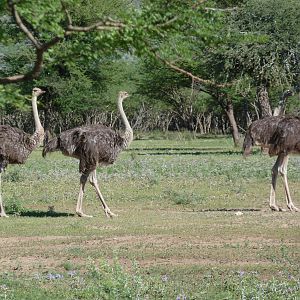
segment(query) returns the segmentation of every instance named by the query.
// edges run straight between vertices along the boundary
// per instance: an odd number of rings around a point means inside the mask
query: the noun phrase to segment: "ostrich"
[[[80,187],[76,209],[77,215],[81,217],[93,217],[83,213],[83,208],[82,208],[85,185],[88,179],[90,183],[95,189],[96,193],[100,200],[105,213],[107,217],[111,217],[116,216],[108,207],[101,193],[97,182],[96,171],[96,167],[108,165],[114,163],[119,153],[124,149],[128,148],[133,139],[133,132],[123,109],[123,100],[129,96],[127,92],[121,91],[119,94],[117,103],[120,114],[125,127],[125,132],[121,135],[110,128],[100,124],[78,127],[60,133],[60,135],[50,140],[45,146],[43,152],[44,158],[48,152],[59,151],[64,155],[79,159],[79,172],[81,173],[80,182]]]
[[[35,131],[32,135],[28,134],[21,130],[7,125],[0,125],[0,217],[8,217],[5,212],[3,205],[1,194],[1,175],[2,171],[4,171],[8,164],[23,164],[26,160],[32,151],[43,141],[44,135],[44,130],[42,126],[38,115],[37,104],[37,97],[45,92],[38,88],[33,88],[32,93],[32,107],[35,125]]]
[[[300,138],[299,134],[300,130],[300,119],[297,117],[286,117],[278,123],[277,127],[270,141],[269,154],[271,156],[277,155],[277,159],[272,169],[272,181],[270,197],[270,203],[272,202],[275,206],[275,196],[276,184],[278,173],[283,176],[284,186],[288,210],[300,212],[300,210],[293,204],[290,193],[288,183],[287,176],[288,154],[300,154]]]
[[[248,156],[251,152],[254,145],[261,146],[262,149],[268,149],[270,146],[270,141],[276,129],[279,122],[285,118],[282,116],[269,116],[271,117],[266,117],[262,119],[257,120],[252,123],[251,124],[248,129],[245,136],[243,146],[243,153],[244,157]]]
[[[288,132],[288,127],[282,124],[288,124],[287,120],[291,119],[281,116],[270,116],[253,122],[249,127],[245,136],[243,147],[243,151],[244,157],[248,156],[251,152],[252,147],[255,145],[259,145],[265,149],[269,149],[269,155],[271,156],[278,155],[277,159],[272,169],[272,180],[269,204],[270,208],[275,211],[284,211],[284,209],[277,207],[275,200],[275,192],[278,173],[283,176],[287,206],[290,210],[299,211],[292,202],[288,186],[287,177],[287,173],[288,155],[291,151],[285,148],[284,138],[286,135],[285,131]],[[300,139],[299,144],[300,146]]]

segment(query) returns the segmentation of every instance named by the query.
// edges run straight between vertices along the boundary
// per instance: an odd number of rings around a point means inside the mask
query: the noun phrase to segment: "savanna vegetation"
[[[46,90],[39,103],[39,112],[48,138],[64,130],[83,124],[103,123],[117,129],[121,126],[116,106],[117,91],[126,90],[132,95],[123,106],[135,133],[135,140],[128,151],[122,153],[115,165],[99,170],[101,189],[110,206],[119,216],[111,220],[106,219],[92,190],[88,188],[84,203],[87,213],[94,213],[94,219],[74,218],[79,177],[77,161],[55,153],[45,160],[41,156],[41,149],[34,151],[25,165],[8,167],[3,177],[2,193],[9,219],[0,218],[0,299],[300,299],[300,256],[299,213],[272,213],[268,208],[270,172],[274,160],[257,152],[247,160],[242,159],[239,147],[243,133],[253,120],[272,114],[282,105],[289,114],[299,113],[300,5],[299,0],[196,0],[112,0],[108,1],[54,0],[7,0],[0,3],[0,124],[8,124],[32,133],[34,124],[28,98],[34,85]],[[289,179],[295,203],[299,206],[299,159],[292,157],[289,167]],[[278,201],[284,206],[284,193],[279,188]]]
[[[77,161],[57,153],[44,160],[39,150],[31,155],[26,165],[9,167],[4,177],[3,193],[10,218],[1,220],[0,232],[1,240],[1,252],[0,299],[298,299],[300,295],[299,260],[299,215],[295,213],[274,213],[268,207],[270,172],[273,160],[257,151],[251,158],[244,160],[238,151],[234,149],[230,138],[197,138],[182,134],[160,137],[144,136],[142,140],[134,141],[130,149],[122,153],[115,165],[100,169],[98,173],[101,189],[110,207],[119,217],[107,220],[92,188],[88,185],[84,202],[85,212],[95,216],[91,219],[74,217],[79,180]],[[299,159],[292,158],[289,167],[289,179],[295,203],[299,205]],[[279,185],[278,202],[281,207],[285,205],[283,188]]]

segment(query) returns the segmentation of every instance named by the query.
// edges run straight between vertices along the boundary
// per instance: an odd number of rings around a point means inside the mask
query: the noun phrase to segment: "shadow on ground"
[[[137,155],[198,155],[196,156],[203,155],[212,155],[210,154],[217,155],[241,155],[241,152],[231,151],[197,151],[193,152],[177,151],[168,151],[164,152],[146,152],[142,153],[142,152],[137,153]],[[186,149],[181,149],[184,150]]]
[[[262,211],[262,209],[256,208],[216,208],[214,209],[207,209],[195,210],[192,212],[239,212],[237,211],[246,212],[251,212]]]
[[[191,148],[173,148],[167,147],[163,148],[161,147],[159,148],[132,148],[128,150],[139,155],[199,155],[235,155],[240,156],[242,155],[242,151],[238,149],[234,150],[227,150],[223,148],[197,148],[199,147]],[[252,155],[262,154],[261,150],[257,149],[256,149],[252,151]]]
[[[30,211],[23,211],[16,214],[16,213],[11,212],[10,214],[15,215],[22,217],[39,217],[37,218],[46,217],[64,217],[75,216],[75,214],[71,213],[62,212],[48,211],[32,210]]]

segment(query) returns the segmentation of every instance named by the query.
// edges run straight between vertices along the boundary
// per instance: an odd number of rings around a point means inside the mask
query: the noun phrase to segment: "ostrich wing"
[[[286,154],[293,153],[300,153],[300,119],[297,117],[288,117],[279,122],[277,127],[270,141],[272,145],[269,150],[269,155],[277,155],[282,152]]]
[[[0,128],[0,159],[4,161],[4,160],[12,164],[20,164],[24,163],[29,155],[35,147],[34,143],[31,138],[31,136],[20,129],[5,125],[1,125]]]
[[[273,136],[278,124],[282,119],[283,121],[283,117],[273,116],[258,120],[252,123],[250,126],[252,137],[257,144],[266,145],[270,144],[270,141],[272,137]]]
[[[59,137],[58,147],[64,155],[75,157],[80,160],[79,171],[82,172],[89,172],[95,169],[98,164],[106,165],[107,164],[113,164],[122,148],[123,139],[120,135],[110,128],[103,125],[92,125],[88,126],[84,126],[71,129],[61,133]]]

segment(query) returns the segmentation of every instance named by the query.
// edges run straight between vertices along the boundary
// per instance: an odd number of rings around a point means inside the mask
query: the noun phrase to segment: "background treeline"
[[[48,92],[40,99],[39,108],[44,127],[51,135],[75,126],[100,122],[118,128],[120,124],[116,107],[117,92],[126,89],[132,96],[125,103],[125,109],[134,129],[138,131],[166,130],[187,130],[203,134],[211,133],[222,134],[232,133],[234,141],[238,145],[240,135],[253,120],[272,114],[280,105],[290,113],[297,114],[299,109],[300,5],[299,0],[197,1],[168,1],[164,0],[146,1],[115,0],[107,1],[89,0],[45,1],[3,1],[0,7],[0,39],[0,123],[16,126],[29,132],[33,130],[33,122],[29,104],[23,95],[29,95],[33,85],[41,87]],[[43,68],[36,73],[39,46],[52,43],[43,53]],[[16,11],[27,31],[22,29],[17,21]],[[17,78],[18,74],[25,74],[24,78]]]

